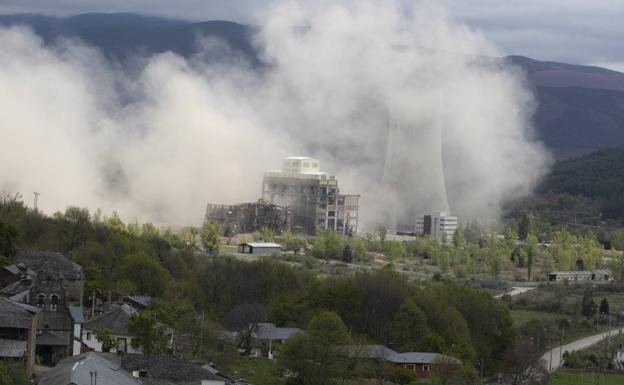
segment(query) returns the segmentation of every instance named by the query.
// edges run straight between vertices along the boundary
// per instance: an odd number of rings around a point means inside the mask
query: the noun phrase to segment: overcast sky
[[[499,46],[504,53],[522,55],[542,60],[553,60],[581,64],[594,64],[624,71],[624,0],[432,0],[428,2],[445,6],[452,16],[470,27],[481,31],[486,38]],[[61,16],[89,12],[131,12],[192,20],[230,20],[251,24],[256,23],[274,0],[54,0],[1,0],[0,13],[39,13]],[[326,0],[314,0],[319,3]],[[340,0],[344,2],[357,0]]]

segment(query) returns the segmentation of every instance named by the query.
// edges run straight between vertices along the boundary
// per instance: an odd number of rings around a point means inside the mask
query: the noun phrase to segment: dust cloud
[[[406,213],[447,210],[465,217],[496,217],[504,201],[528,194],[549,164],[549,157],[542,145],[534,140],[531,120],[535,103],[521,72],[495,58],[503,55],[478,33],[454,21],[442,8],[419,2],[411,4],[368,1],[337,3],[278,2],[264,13],[253,41],[263,64],[257,67],[235,54],[222,42],[199,37],[196,54],[187,58],[168,53],[136,58],[136,66],[131,72],[80,41],[63,40],[47,46],[28,28],[0,29],[0,128],[2,147],[0,154],[0,189],[21,192],[28,200],[33,191],[41,192],[40,207],[49,213],[73,205],[118,212],[126,220],[151,221],[160,224],[200,224],[206,202],[235,203],[260,198],[262,173],[280,165],[282,156],[309,155],[321,159],[322,169],[338,176],[342,192],[362,194],[361,215],[369,227],[380,221],[404,221]]]

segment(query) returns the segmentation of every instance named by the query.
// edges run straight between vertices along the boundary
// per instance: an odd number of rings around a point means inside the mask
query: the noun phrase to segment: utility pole
[[[39,192],[35,192],[33,193],[34,195],[34,210],[37,211],[38,209],[38,198],[40,194]]]

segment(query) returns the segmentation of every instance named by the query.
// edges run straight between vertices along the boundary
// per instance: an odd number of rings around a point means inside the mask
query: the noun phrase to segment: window
[[[57,311],[59,303],[59,299],[58,295],[53,295],[51,296],[50,311]]]
[[[90,341],[91,339],[91,332],[87,331],[86,334],[86,340]]]
[[[423,372],[429,372],[430,368],[429,365],[424,365],[422,366]]]
[[[41,294],[40,293],[37,297],[37,307],[42,310],[44,310],[45,306],[45,295]]]

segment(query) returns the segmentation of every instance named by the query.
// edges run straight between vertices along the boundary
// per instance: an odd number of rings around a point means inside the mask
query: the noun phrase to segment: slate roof
[[[129,372],[143,370],[147,370],[147,377],[140,378],[142,383],[148,385],[173,384],[195,384],[200,385],[202,380],[213,380],[231,382],[226,379],[202,368],[199,364],[181,358],[168,356],[156,355],[130,354],[124,354],[121,360],[122,369]]]
[[[70,315],[75,324],[81,324],[85,322],[85,320],[83,312],[83,307],[81,306],[71,306],[67,307],[69,308]]]
[[[63,331],[44,331],[37,335],[36,340],[36,345],[44,346],[65,346],[70,344],[71,332]]]
[[[143,309],[148,307],[151,302],[151,297],[149,296],[136,296],[132,295],[126,297],[126,300],[138,305],[142,307]]]
[[[255,338],[262,340],[287,340],[291,335],[298,333],[303,331],[297,328],[285,328],[277,327],[271,323],[259,323],[255,332],[253,333]]]
[[[44,265],[48,265],[47,267],[59,272],[62,278],[73,280],[83,278],[83,274],[82,267],[74,262],[68,257],[59,252],[41,251],[22,251],[24,250],[18,252],[14,258],[15,263],[23,263],[31,269],[38,272],[44,268]]]
[[[337,353],[343,356],[354,358],[384,359],[387,359],[394,356],[398,354],[397,352],[383,345],[345,345],[341,346],[337,346],[336,349]]]
[[[114,308],[108,312],[95,317],[84,324],[84,330],[94,330],[98,328],[108,328],[113,334],[120,335],[128,335],[128,332],[126,328],[126,324],[131,314],[138,312],[127,304],[121,304]]]
[[[393,356],[388,358],[388,361],[395,363],[404,364],[431,364],[434,360],[439,359],[448,359],[460,363],[460,361],[454,358],[443,355],[438,353],[422,352],[407,352],[405,353],[399,353]]]
[[[6,299],[0,299],[0,327],[26,329],[30,328],[33,317],[38,313],[38,309],[35,307]]]
[[[68,357],[62,360],[52,369],[43,373],[37,385],[65,385],[69,384],[84,385],[92,385],[91,372],[97,372],[97,383],[104,385],[139,385],[140,383],[129,374],[120,370],[120,364],[110,360],[95,352],[88,352],[76,356]]]
[[[27,348],[27,341],[23,340],[0,339],[0,357],[20,358],[24,356]]]

